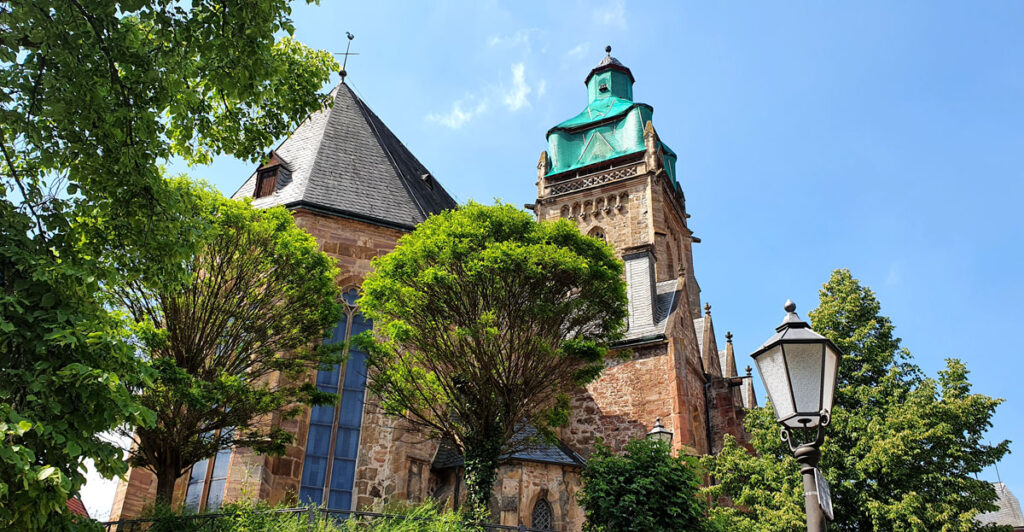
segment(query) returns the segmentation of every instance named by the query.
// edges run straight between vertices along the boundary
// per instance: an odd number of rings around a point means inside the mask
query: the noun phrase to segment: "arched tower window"
[[[317,371],[316,384],[320,391],[338,394],[336,404],[313,406],[311,413],[298,499],[304,504],[322,505],[333,510],[351,510],[359,436],[361,428],[366,378],[365,360],[367,355],[360,347],[348,343],[346,363]],[[372,328],[372,323],[360,313],[356,304],[359,294],[355,287],[342,291],[345,312],[330,338],[324,339],[325,343],[347,343],[353,337]]]
[[[551,506],[546,499],[540,497],[535,504],[532,512],[530,528],[537,530],[543,530],[548,531],[553,530],[553,514]]]
[[[607,240],[604,230],[598,226],[593,228],[588,232],[588,236],[598,238],[604,241],[608,241]]]

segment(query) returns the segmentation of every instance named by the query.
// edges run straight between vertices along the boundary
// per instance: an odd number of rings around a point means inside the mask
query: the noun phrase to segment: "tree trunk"
[[[156,503],[159,505],[171,505],[173,494],[176,481],[179,475],[179,469],[172,465],[163,464],[156,470],[157,482]]]
[[[466,478],[468,515],[473,522],[481,524],[487,523],[490,519],[489,503],[493,491],[501,450],[501,437],[485,437],[466,441],[465,446],[465,474]]]

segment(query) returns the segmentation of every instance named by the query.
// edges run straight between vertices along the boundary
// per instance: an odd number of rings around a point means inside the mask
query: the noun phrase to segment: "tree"
[[[130,461],[134,466],[150,468],[157,476],[157,500],[169,504],[176,480],[194,463],[237,445],[251,448],[258,452],[280,454],[293,435],[268,423],[266,417],[275,412],[286,419],[299,413],[303,405],[323,404],[334,398],[299,377],[320,366],[338,362],[330,346],[317,344],[337,323],[341,315],[335,279],[339,273],[334,261],[320,250],[314,238],[296,225],[290,213],[282,207],[263,210],[252,207],[249,201],[231,200],[181,179],[173,183],[191,190],[209,222],[194,256],[183,262],[185,283],[148,285],[144,279],[108,286],[113,301],[126,311],[137,325],[140,355],[151,370],[151,383],[132,391],[139,404],[155,413],[155,424],[129,427],[126,434],[135,438]]]
[[[92,458],[100,472],[111,477],[127,469],[118,449],[96,435],[127,422],[145,425],[152,415],[133,400],[125,384],[138,385],[144,378],[134,362],[127,321],[101,304],[97,295],[115,274],[99,256],[77,253],[84,240],[103,239],[103,247],[150,260],[132,260],[131,267],[154,273],[191,254],[189,232],[180,230],[177,198],[163,181],[162,164],[175,155],[199,163],[220,152],[256,160],[267,145],[324,102],[319,91],[337,65],[328,53],[313,51],[279,34],[291,32],[288,3],[282,0],[199,2],[80,0],[13,0],[0,2],[0,267],[0,503],[0,529],[64,528],[65,499],[84,483],[83,462]],[[105,233],[88,231],[77,223],[84,218],[106,219]]]
[[[640,439],[628,442],[622,456],[617,455],[607,446],[599,444],[589,459],[582,475],[583,486],[578,497],[586,512],[585,530],[596,532],[609,531],[699,531],[705,529],[705,504],[697,495],[700,485],[696,472],[696,458],[681,455],[673,457],[667,443]]]
[[[994,510],[995,490],[990,484],[972,476],[997,461],[1008,452],[1008,440],[990,446],[982,439],[1001,400],[972,392],[965,364],[950,358],[937,378],[925,377],[895,334],[890,319],[879,314],[881,307],[873,292],[853,278],[848,270],[836,270],[820,292],[820,306],[810,313],[813,329],[834,341],[843,351],[833,411],[820,466],[831,486],[836,519],[832,526],[839,530],[974,530],[982,527],[974,519],[978,513]],[[730,439],[720,454],[704,460],[718,484],[706,490],[712,497],[727,497],[735,506],[724,505],[714,510],[716,520],[741,530],[797,530],[803,528],[802,492],[794,459],[780,439],[770,406],[748,411],[746,422],[756,454],[750,454]]]
[[[598,377],[609,344],[620,336],[626,314],[626,298],[622,264],[606,242],[583,236],[569,221],[535,222],[531,216],[508,205],[485,206],[474,203],[430,218],[400,240],[394,251],[373,261],[375,271],[365,280],[359,306],[375,323],[377,336],[364,336],[371,372],[369,388],[379,397],[386,412],[409,419],[454,442],[465,458],[469,506],[481,517],[485,516],[501,454],[532,443],[519,436],[525,424],[532,424],[541,435],[551,436],[553,428],[568,421],[570,391]]]

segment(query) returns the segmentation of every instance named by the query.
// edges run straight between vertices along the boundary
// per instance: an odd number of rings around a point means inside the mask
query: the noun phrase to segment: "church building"
[[[537,169],[537,200],[529,206],[540,221],[568,218],[584,233],[608,241],[624,261],[629,303],[628,332],[615,348],[628,356],[610,356],[601,377],[576,393],[570,423],[558,431],[559,441],[511,455],[501,464],[492,505],[495,518],[500,524],[556,531],[581,531],[584,515],[576,500],[582,470],[598,438],[620,450],[630,439],[643,438],[658,422],[674,434],[673,450],[696,455],[720,451],[726,432],[746,444],[750,438],[741,427],[744,409],[756,404],[750,374],[738,375],[730,333],[720,351],[709,304],[702,305],[691,248],[700,241],[689,228],[685,199],[676,170],[677,155],[660,139],[653,124],[653,106],[633,101],[634,74],[609,54],[586,76],[587,104],[583,111],[550,129]],[[383,414],[366,390],[365,354],[352,347],[345,364],[310,376],[321,390],[339,394],[336,405],[315,407],[296,418],[269,420],[296,435],[283,456],[260,456],[240,447],[195,464],[177,483],[174,501],[192,510],[209,510],[243,497],[264,499],[272,504],[316,504],[339,510],[366,509],[381,501],[437,499],[447,506],[457,505],[465,492],[462,457],[452,446],[427,437],[408,422]],[[372,326],[355,305],[359,287],[370,270],[370,259],[393,250],[399,238],[431,215],[457,206],[441,184],[343,80],[332,92],[333,105],[309,116],[240,187],[233,198],[251,197],[256,207],[285,206],[338,264],[346,313],[328,342],[342,342]],[[134,517],[155,498],[155,475],[135,468],[117,488],[111,520]]]

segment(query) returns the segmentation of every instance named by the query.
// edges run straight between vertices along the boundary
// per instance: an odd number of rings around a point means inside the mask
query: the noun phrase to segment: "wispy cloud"
[[[622,28],[627,27],[625,9],[625,4],[624,0],[611,0],[607,5],[597,8],[594,12],[594,18],[596,23],[600,25]]]
[[[511,89],[504,91],[504,95],[503,100],[506,107],[511,111],[516,111],[530,105],[528,98],[533,89],[527,84],[525,77],[525,64],[521,62],[511,66],[513,77],[513,85]]]
[[[499,109],[503,107],[510,112],[516,112],[522,109],[531,107],[532,103],[545,95],[547,86],[546,80],[531,78],[527,65],[530,61],[531,53],[531,34],[538,33],[537,29],[522,29],[509,34],[491,36],[486,42],[487,47],[493,49],[492,54],[499,56],[515,55],[510,68],[512,77],[501,76],[490,82],[484,82],[481,87],[471,90],[467,96],[453,102],[449,110],[441,113],[435,112],[425,115],[427,120],[451,129],[459,129],[493,108]]]
[[[901,261],[896,261],[891,263],[889,269],[885,282],[886,285],[891,286],[896,286],[901,284],[902,280],[902,265]]]
[[[564,54],[570,58],[579,58],[583,56],[587,51],[590,47],[590,42],[585,42],[579,44]]]
[[[517,47],[521,47],[528,51],[530,47],[530,34],[536,30],[526,29],[522,29],[511,34],[505,35],[496,34],[490,37],[487,42],[487,45],[492,48],[500,48],[504,49]]]
[[[439,114],[435,113],[431,113],[426,116],[427,120],[435,122],[451,129],[459,129],[475,117],[485,112],[488,107],[487,101],[481,99],[473,103],[468,103],[464,100],[460,100],[453,102],[451,110],[448,112]],[[471,96],[468,100],[475,100]]]

